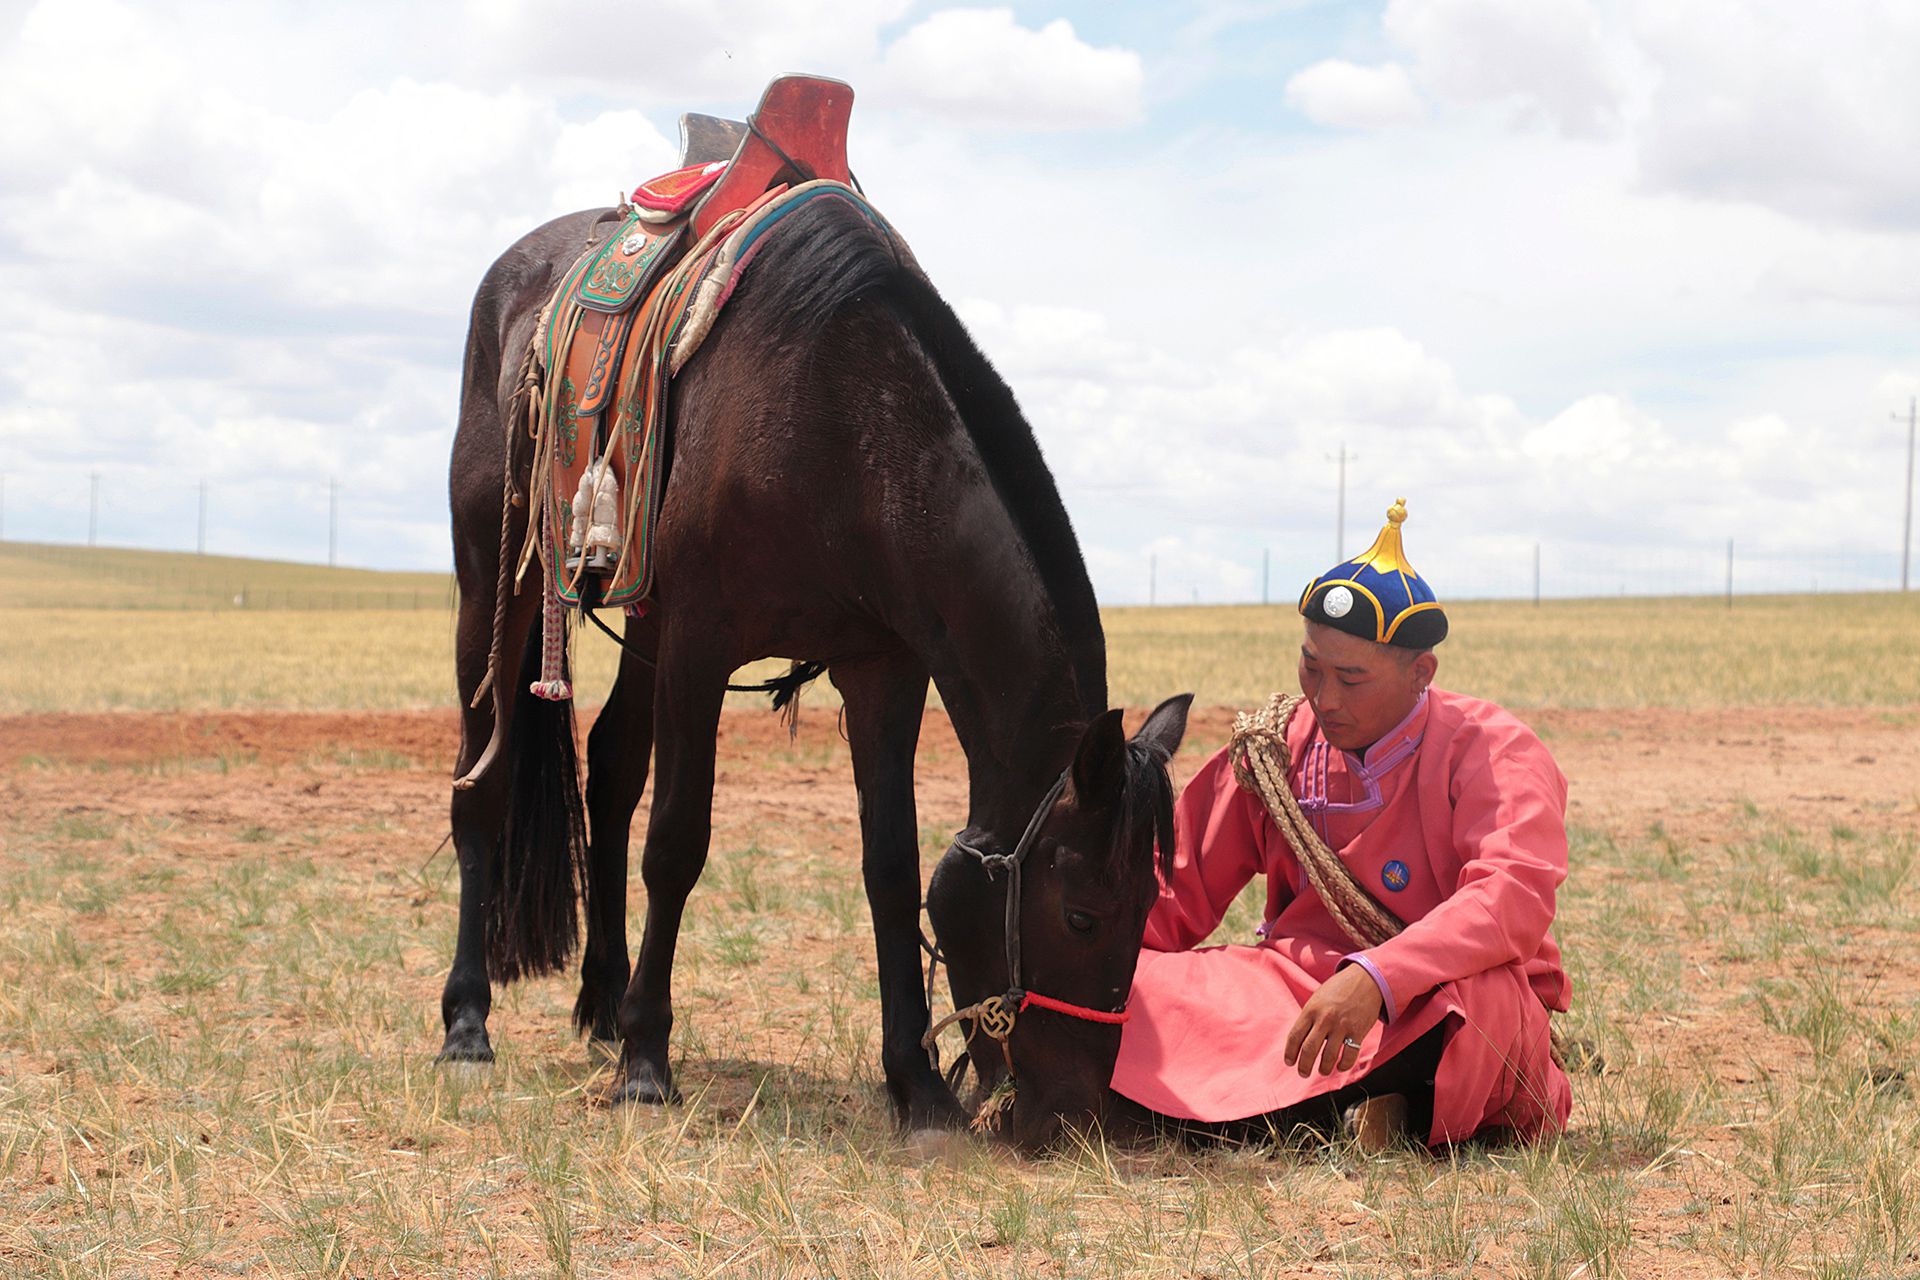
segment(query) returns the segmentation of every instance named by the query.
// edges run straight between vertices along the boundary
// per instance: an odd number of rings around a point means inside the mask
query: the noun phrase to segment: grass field
[[[451,589],[444,575],[400,575],[134,551],[28,548],[0,542],[0,713],[34,710],[401,707],[453,706]],[[1920,699],[1920,593],[1739,598],[1730,610],[1723,601],[1693,598],[1451,603],[1452,634],[1442,647],[1441,685],[1522,707],[1698,707],[1775,704],[1909,706]],[[1290,606],[1117,608],[1105,611],[1113,702],[1146,706],[1175,691],[1194,690],[1201,705],[1251,705],[1291,683],[1300,623]],[[618,650],[589,629],[575,640],[582,697],[596,702],[612,679]],[[238,582],[255,602],[300,601],[297,620],[277,606],[231,604]],[[117,607],[68,605],[76,580]],[[381,598],[402,608],[361,608]],[[809,697],[831,700],[825,686]]]
[[[675,1052],[685,1106],[610,1110],[599,1102],[609,1075],[567,1031],[573,982],[550,978],[505,990],[493,1012],[500,1062],[486,1070],[436,1068],[437,994],[451,949],[457,875],[433,849],[444,827],[445,773],[374,742],[292,742],[303,722],[283,716],[258,753],[92,758],[49,748],[0,774],[9,801],[0,820],[0,1275],[12,1277],[1289,1276],[1911,1276],[1920,1265],[1920,1112],[1908,1085],[1920,1054],[1920,919],[1910,798],[1816,827],[1762,802],[1719,802],[1653,820],[1632,807],[1578,828],[1558,929],[1578,988],[1572,1029],[1598,1041],[1608,1068],[1576,1077],[1573,1129],[1545,1145],[1363,1155],[1339,1143],[1211,1150],[1083,1144],[1047,1161],[1021,1161],[968,1138],[928,1152],[900,1141],[877,1080],[877,1001],[844,746],[821,716],[780,753],[773,732],[724,755],[714,858],[692,902],[680,951]],[[1580,785],[1615,748],[1603,714],[1571,720],[1562,757]],[[927,752],[929,783],[951,808],[965,792],[951,747]],[[1886,750],[1892,730],[1867,715],[1849,736],[1864,751]],[[1255,912],[1243,901],[1222,936],[1245,939]],[[1687,767],[1729,768],[1708,752]]]
[[[235,563],[273,607],[233,606],[171,559],[107,552],[131,598],[104,609],[65,602],[77,564],[0,547],[0,1277],[1029,1277],[1912,1277],[1920,1274],[1920,713],[1919,602],[1894,595],[1671,600],[1453,604],[1441,682],[1508,702],[1538,723],[1573,784],[1573,868],[1555,925],[1577,988],[1570,1029],[1598,1043],[1606,1069],[1575,1077],[1572,1129],[1546,1144],[1365,1156],[1336,1141],[1222,1150],[1084,1143],[1048,1161],[1021,1161],[968,1138],[912,1150],[897,1135],[877,1077],[878,1008],[847,753],[830,715],[804,715],[795,741],[763,714],[733,714],[722,738],[713,859],[689,909],[676,976],[680,1108],[608,1110],[608,1070],[568,1033],[573,981],[549,978],[499,992],[492,1025],[501,1060],[489,1070],[438,1069],[438,992],[451,954],[458,873],[443,851],[452,720],[450,605],[359,610],[318,605],[328,593],[432,590],[345,571]],[[1290,681],[1298,621],[1286,608],[1115,609],[1106,614],[1115,701],[1139,705],[1184,688],[1212,708],[1250,705]],[[920,752],[924,858],[935,857],[965,808],[964,762],[940,729]],[[611,673],[612,647],[592,634],[580,640],[586,696]],[[179,714],[42,719],[8,713],[128,708]],[[1255,921],[1257,884],[1217,937],[1244,941]],[[1184,766],[1225,733],[1218,710],[1204,714]],[[331,717],[261,708],[436,708]],[[631,944],[645,898],[630,887]]]

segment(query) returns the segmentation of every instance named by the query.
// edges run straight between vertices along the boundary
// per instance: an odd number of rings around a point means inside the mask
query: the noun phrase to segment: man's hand
[[[1285,1063],[1297,1066],[1302,1078],[1313,1073],[1316,1067],[1320,1075],[1350,1070],[1357,1061],[1360,1049],[1346,1044],[1348,1039],[1359,1045],[1379,1018],[1383,1000],[1378,986],[1366,970],[1357,964],[1341,968],[1308,999],[1286,1039]]]

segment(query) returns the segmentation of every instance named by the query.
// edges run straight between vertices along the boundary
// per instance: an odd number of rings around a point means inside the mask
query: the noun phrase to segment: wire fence
[[[1515,557],[1508,563],[1480,561],[1462,573],[1457,565],[1445,581],[1446,593],[1457,599],[1565,598],[1715,596],[1845,593],[1900,590],[1900,558],[1897,553],[1861,549],[1785,550],[1745,546],[1737,541],[1697,547],[1629,550],[1537,544],[1531,555]]]

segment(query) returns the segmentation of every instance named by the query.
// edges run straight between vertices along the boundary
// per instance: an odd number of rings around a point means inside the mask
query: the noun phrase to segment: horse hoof
[[[462,1023],[450,1028],[436,1061],[442,1064],[466,1063],[471,1064],[491,1064],[496,1058],[483,1025],[478,1026]]]
[[[640,1063],[630,1069],[612,1093],[611,1102],[616,1105],[635,1103],[654,1105],[678,1104],[682,1099],[671,1083],[670,1076],[648,1064]]]

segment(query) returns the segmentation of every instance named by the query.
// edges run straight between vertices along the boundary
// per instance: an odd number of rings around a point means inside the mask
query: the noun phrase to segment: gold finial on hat
[[[1369,566],[1382,573],[1400,572],[1411,578],[1419,577],[1407,560],[1402,544],[1400,526],[1408,516],[1404,498],[1400,498],[1387,510],[1387,521],[1368,550],[1356,558],[1355,563]]]

